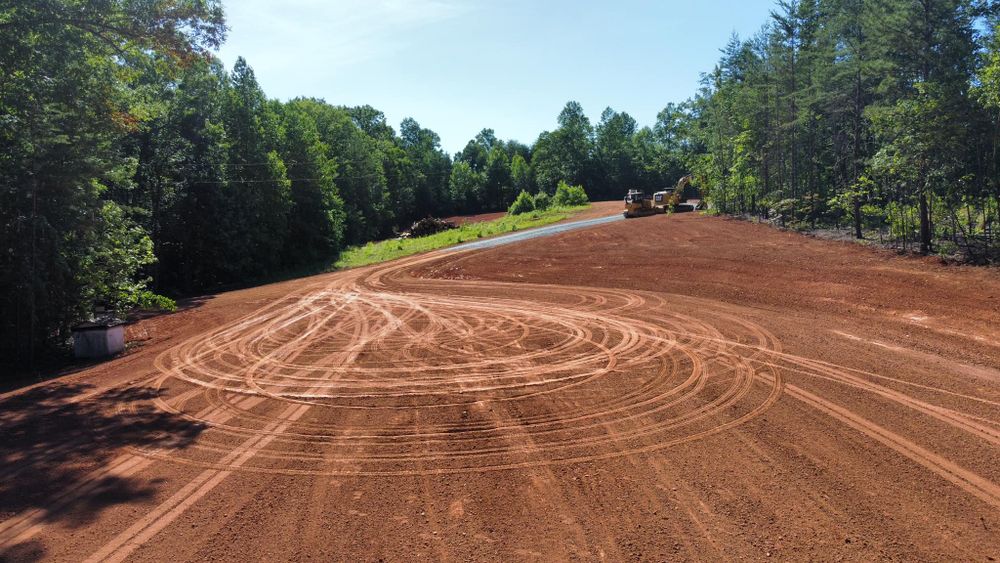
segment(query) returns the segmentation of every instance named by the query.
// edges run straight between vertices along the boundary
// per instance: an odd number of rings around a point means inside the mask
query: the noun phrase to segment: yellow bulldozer
[[[671,211],[688,211],[681,202],[685,188],[690,182],[690,176],[684,176],[678,183],[676,187],[657,192],[650,196],[638,190],[629,190],[624,199],[625,208],[622,215],[626,218],[642,217],[657,214],[662,214]]]
[[[625,218],[641,217],[666,212],[665,207],[653,205],[653,198],[644,193],[637,190],[630,190],[627,194],[624,199],[625,208],[623,214]]]

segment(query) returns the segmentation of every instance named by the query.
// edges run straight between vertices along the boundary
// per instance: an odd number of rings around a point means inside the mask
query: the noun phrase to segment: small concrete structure
[[[124,322],[116,319],[100,319],[95,321],[79,324],[72,329],[74,344],[74,353],[77,358],[84,358],[91,359],[108,357],[122,352],[125,348],[125,337]]]

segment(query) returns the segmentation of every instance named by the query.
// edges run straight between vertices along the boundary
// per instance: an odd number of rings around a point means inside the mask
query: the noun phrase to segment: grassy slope
[[[513,216],[509,215],[494,221],[468,224],[455,229],[420,238],[406,239],[391,239],[346,249],[331,269],[338,269],[363,266],[387,261],[406,256],[493,236],[554,223],[563,220],[588,208],[588,206],[555,208],[540,212],[534,212]]]

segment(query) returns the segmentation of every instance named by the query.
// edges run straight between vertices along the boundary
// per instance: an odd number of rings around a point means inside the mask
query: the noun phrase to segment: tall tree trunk
[[[859,66],[855,74],[855,87],[853,139],[853,156],[851,165],[852,171],[852,177],[849,181],[856,182],[859,180],[858,167],[860,161],[861,141],[861,131],[863,115],[862,84],[862,78],[861,67]],[[855,238],[860,240],[864,238],[862,227],[861,199],[859,195],[855,194],[852,198]]]
[[[919,201],[920,239],[920,250],[922,254],[926,254],[930,253],[932,249],[931,230],[929,207],[926,186],[920,190]]]
[[[861,207],[862,209],[860,198],[854,196],[852,200],[853,208],[853,219],[855,235],[855,238],[860,240],[864,238],[862,227],[862,218]]]
[[[38,209],[38,185],[37,170],[33,164],[31,182],[31,203],[32,207],[31,218],[30,263],[30,278],[26,284],[29,289],[28,302],[28,318],[29,322],[28,343],[28,364],[29,370],[33,371],[35,366],[36,349],[37,303],[38,298],[37,293],[38,288],[37,277],[37,247],[36,243],[37,237]]]

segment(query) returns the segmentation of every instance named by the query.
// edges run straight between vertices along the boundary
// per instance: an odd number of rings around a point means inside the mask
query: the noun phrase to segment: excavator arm
[[[691,183],[692,176],[688,175],[683,177],[679,180],[675,189],[675,193],[680,197],[683,197],[683,192],[686,187]]]

